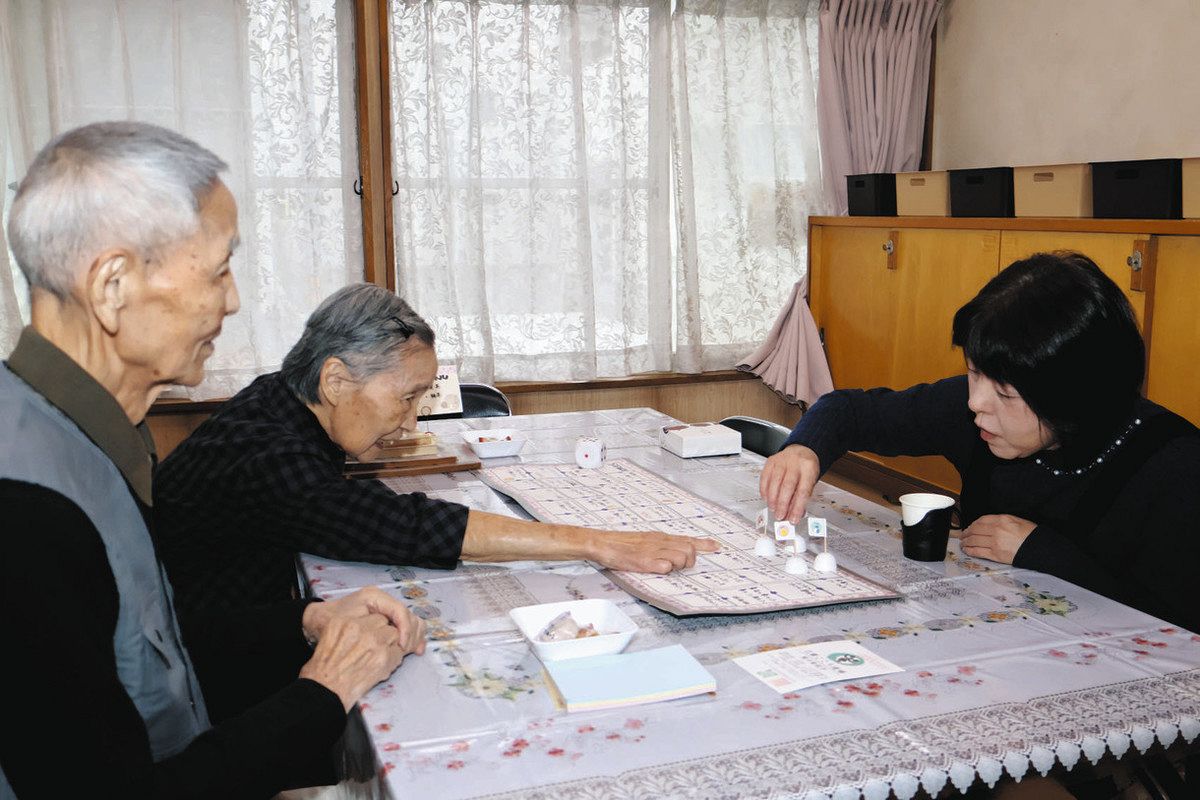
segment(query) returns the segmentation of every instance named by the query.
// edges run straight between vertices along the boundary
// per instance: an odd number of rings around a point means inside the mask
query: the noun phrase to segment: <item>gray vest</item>
[[[0,477],[40,485],[71,499],[87,516],[101,535],[119,595],[119,612],[113,639],[117,674],[144,721],[155,762],[178,753],[210,726],[191,662],[182,644],[168,580],[155,554],[147,527],[132,495],[117,467],[74,423],[4,365],[0,363]],[[0,771],[0,798],[13,793]],[[37,536],[35,531],[8,531],[8,535]]]

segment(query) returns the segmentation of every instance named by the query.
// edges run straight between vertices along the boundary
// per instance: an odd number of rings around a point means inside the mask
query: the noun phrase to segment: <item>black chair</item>
[[[466,418],[497,417],[511,416],[511,406],[505,394],[491,385],[483,384],[468,384],[460,385],[463,410],[461,417]]]
[[[757,418],[745,416],[732,416],[721,420],[720,424],[740,432],[742,436],[742,447],[760,455],[768,457],[775,454],[781,447],[791,432],[788,428],[773,422]]]

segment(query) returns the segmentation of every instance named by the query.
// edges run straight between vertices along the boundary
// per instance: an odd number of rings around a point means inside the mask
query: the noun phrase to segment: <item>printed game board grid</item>
[[[663,576],[608,570],[608,578],[631,594],[676,616],[704,614],[746,614],[895,598],[898,594],[841,566],[831,575],[811,570],[804,576],[789,575],[784,569],[786,553],[767,560],[753,554],[757,534],[752,524],[737,514],[697,496],[629,460],[619,458],[592,469],[582,469],[574,465],[525,463],[485,468],[479,475],[485,484],[517,501],[534,518],[546,522],[616,530],[655,530],[675,534],[713,537],[722,543],[720,552],[700,555],[694,567]]]

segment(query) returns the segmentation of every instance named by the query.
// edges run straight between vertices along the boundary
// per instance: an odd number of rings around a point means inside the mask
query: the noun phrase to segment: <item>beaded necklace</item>
[[[1139,418],[1135,418],[1116,439],[1095,458],[1089,463],[1077,469],[1055,469],[1044,463],[1041,457],[1035,458],[1035,463],[1050,472],[1055,476],[1071,473],[1075,475],[1083,475],[1102,463],[1106,457],[1110,455],[1125,442],[1129,436],[1143,421]]]

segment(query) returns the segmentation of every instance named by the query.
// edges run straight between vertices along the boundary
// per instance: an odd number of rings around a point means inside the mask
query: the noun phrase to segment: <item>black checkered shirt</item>
[[[342,476],[346,455],[327,435],[312,412],[288,390],[278,373],[261,376],[225,404],[157,467],[153,483],[156,542],[175,589],[177,607],[184,613],[215,607],[236,609],[290,598],[296,583],[294,555],[299,551],[339,560],[454,568],[460,555],[468,512],[463,505],[431,499],[422,493],[397,494],[376,480],[347,480]]]

